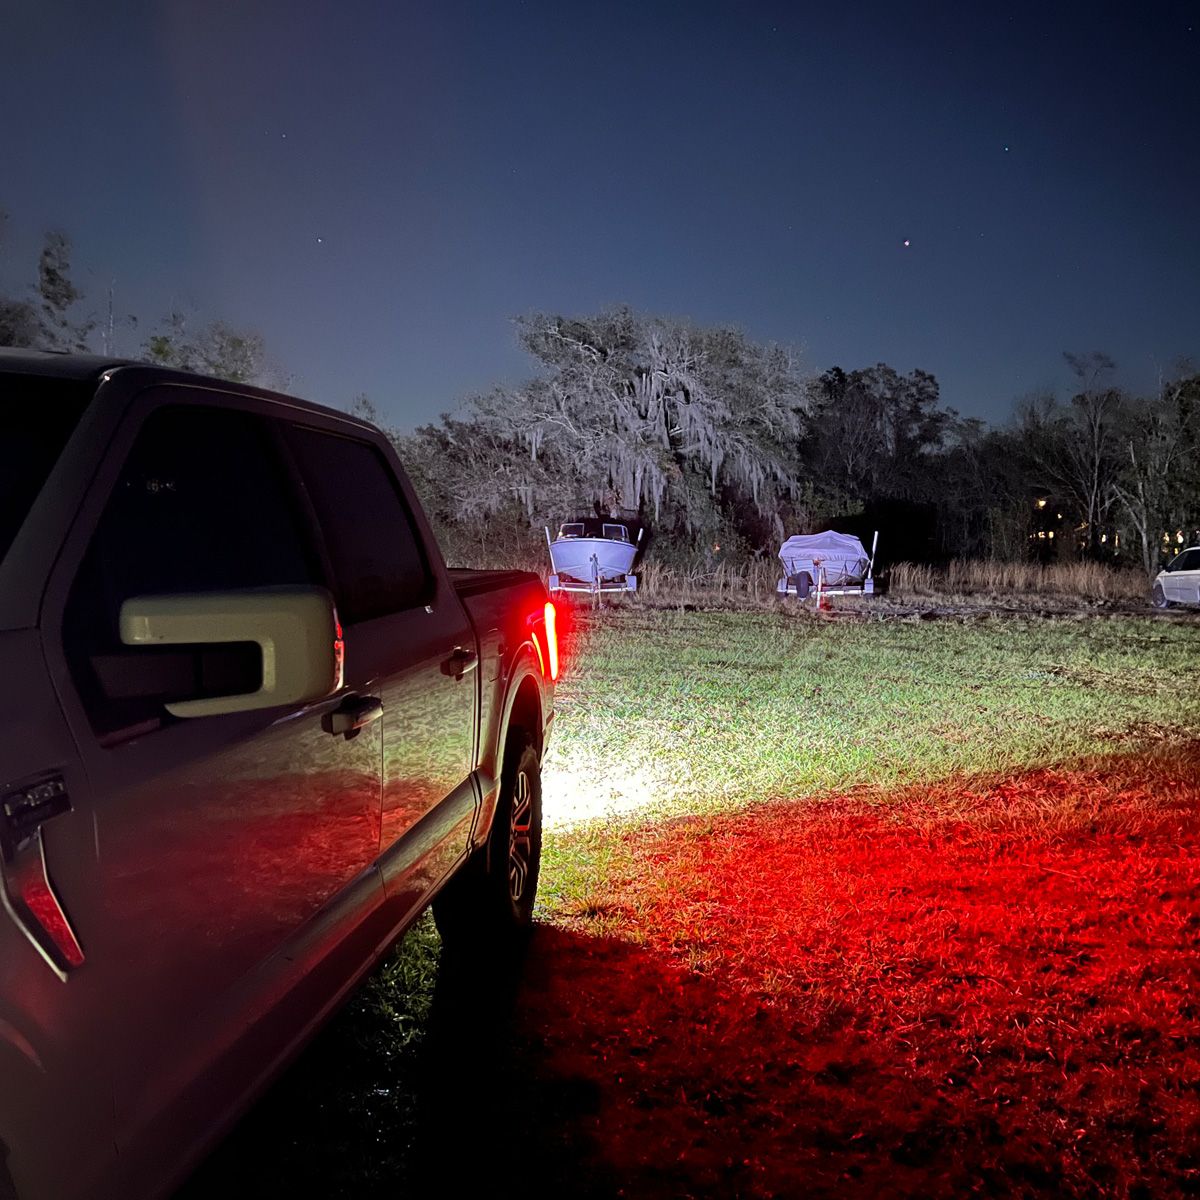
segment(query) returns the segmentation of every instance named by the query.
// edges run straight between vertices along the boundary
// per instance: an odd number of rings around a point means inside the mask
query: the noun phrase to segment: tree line
[[[196,325],[183,310],[171,310],[144,331],[137,315],[117,311],[115,282],[109,285],[100,312],[74,282],[71,266],[71,241],[62,231],[46,233],[37,262],[36,282],[13,290],[7,279],[7,214],[0,209],[0,346],[65,352],[78,351],[122,356],[244,383],[283,381],[282,373],[268,360],[262,336],[254,332],[239,330],[219,320]]]
[[[883,560],[944,561],[955,557],[1011,560],[1086,558],[1154,570],[1182,544],[1200,542],[1200,375],[1184,366],[1151,396],[1131,396],[1110,383],[1116,366],[1104,354],[1066,355],[1078,385],[1067,402],[1047,395],[1018,402],[1009,421],[994,428],[942,405],[936,377],[920,369],[904,374],[883,363],[851,370],[833,367],[814,377],[784,348],[755,342],[737,329],[706,327],[618,308],[580,319],[541,313],[517,321],[518,336],[537,367],[528,382],[471,396],[461,411],[400,439],[402,453],[443,536],[462,555],[536,548],[543,528],[582,512],[638,515],[651,526],[655,557],[682,563],[713,563],[775,553],[784,536],[831,526],[866,537],[879,529]]]
[[[943,405],[935,376],[919,369],[903,374],[884,364],[810,374],[792,351],[727,327],[709,327],[617,307],[580,318],[538,312],[516,320],[517,335],[534,364],[529,380],[468,396],[458,410],[405,435],[392,435],[452,561],[517,561],[542,554],[542,527],[585,513],[637,516],[649,526],[654,556],[683,565],[738,561],[775,552],[784,536],[832,526],[865,536],[879,528],[883,560],[937,561],[957,557],[1017,560],[1083,557],[1155,570],[1179,545],[1200,542],[1200,374],[1183,365],[1150,396],[1133,396],[1111,384],[1116,365],[1103,353],[1066,354],[1077,385],[1068,401],[1045,396],[1020,400],[1006,424],[990,426]],[[195,326],[182,312],[167,313],[143,336],[133,315],[116,317],[111,287],[99,316],[71,280],[69,239],[51,232],[39,256],[36,283],[15,294],[0,291],[0,345],[113,352],[118,334],[141,339],[128,356],[242,382],[282,383],[259,336],[217,321]],[[364,396],[352,407],[378,421],[378,409]]]

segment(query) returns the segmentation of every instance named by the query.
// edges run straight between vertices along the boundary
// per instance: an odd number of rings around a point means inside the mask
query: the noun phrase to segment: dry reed
[[[912,563],[898,563],[889,571],[889,593],[898,598],[921,598],[935,596],[1016,596],[1032,594],[1077,598],[1093,601],[1137,601],[1147,599],[1148,589],[1145,574],[1134,569],[1121,569],[1092,562],[1039,564],[955,559],[943,569]]]
[[[1138,602],[1148,599],[1147,577],[1138,570],[1088,562],[1044,564],[957,559],[942,567],[903,562],[890,567],[876,585],[885,593],[901,601],[971,597],[1019,598],[1028,594],[1083,601]],[[782,574],[776,558],[763,558],[741,563],[719,563],[715,565],[674,566],[651,559],[639,563],[637,597],[655,604],[691,603],[745,607],[769,606],[777,599],[776,586]],[[548,561],[530,555],[493,556],[496,560],[471,565],[526,569],[547,577]]]

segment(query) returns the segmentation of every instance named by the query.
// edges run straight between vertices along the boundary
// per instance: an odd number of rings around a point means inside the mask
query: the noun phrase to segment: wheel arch
[[[473,838],[475,846],[482,845],[489,834],[502,782],[514,745],[529,742],[534,746],[540,759],[544,748],[547,700],[537,658],[528,643],[519,652],[506,690],[492,750],[491,786],[484,796],[484,808]]]
[[[537,677],[527,672],[512,690],[511,699],[501,733],[501,756],[500,767],[502,773],[507,749],[515,733],[520,732],[534,745],[540,757],[543,749],[544,730],[542,689]]]

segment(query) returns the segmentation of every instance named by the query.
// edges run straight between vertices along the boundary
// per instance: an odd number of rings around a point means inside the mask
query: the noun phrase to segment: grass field
[[[870,790],[989,773],[1129,749],[1131,745],[1200,735],[1200,702],[1191,669],[1200,641],[1196,625],[1130,618],[1054,620],[1016,618],[973,621],[843,623],[775,614],[638,610],[584,615],[576,650],[578,670],[568,672],[558,694],[559,724],[546,766],[555,822],[612,808],[645,808],[657,814],[706,811],[768,798],[797,799],[830,791]]]
[[[559,717],[545,767],[547,833],[538,926],[519,974],[440,963],[437,935],[425,920],[198,1177],[188,1195],[393,1196],[446,1183],[528,1196],[1159,1196],[1200,1194],[1200,707],[1195,681],[1200,623],[1136,617],[847,622],[764,613],[629,610],[582,615],[559,696]]]

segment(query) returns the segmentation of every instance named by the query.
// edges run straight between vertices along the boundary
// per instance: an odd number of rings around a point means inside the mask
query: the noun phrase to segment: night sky
[[[630,3],[318,3],[215,0],[146,4],[19,0],[7,7],[0,57],[4,126],[0,205],[12,214],[0,281],[9,288],[32,279],[41,232],[59,226],[76,240],[79,279],[96,299],[115,277],[118,307],[144,319],[117,349],[134,350],[158,314],[175,305],[259,329],[300,395],[341,406],[364,390],[402,428],[451,410],[466,392],[530,373],[509,318],[536,309],[582,314],[617,302],[800,346],[808,370],[886,363],[935,373],[945,402],[966,414],[1004,420],[1017,396],[1071,383],[1061,351],[1104,350],[1119,362],[1121,383],[1146,391],[1185,354],[1200,359],[1200,6],[1193,4],[978,5]]]

